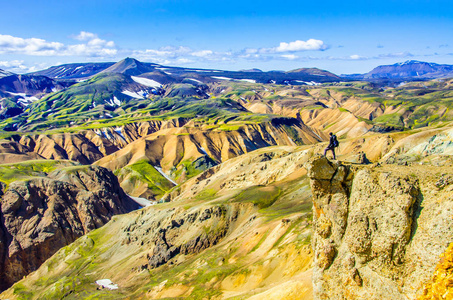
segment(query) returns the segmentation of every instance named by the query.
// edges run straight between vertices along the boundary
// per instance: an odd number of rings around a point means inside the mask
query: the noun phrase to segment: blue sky
[[[24,73],[63,63],[105,61],[118,61],[126,57],[134,57],[142,61],[153,62],[165,65],[233,70],[256,68],[264,70],[288,70],[305,67],[316,67],[331,71],[337,74],[364,73],[379,65],[411,60],[453,64],[453,5],[451,1],[388,0],[376,1],[238,1],[164,0],[156,1],[78,0],[26,0],[6,1],[1,2],[0,33],[0,68],[18,73]]]

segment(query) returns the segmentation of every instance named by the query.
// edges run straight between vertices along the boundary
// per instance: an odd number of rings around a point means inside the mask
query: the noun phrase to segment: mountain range
[[[119,73],[136,76],[152,72],[159,72],[163,74],[169,75],[173,82],[177,82],[192,75],[198,77],[210,78],[215,81],[224,80],[247,80],[262,83],[268,83],[273,82],[279,84],[287,83],[296,84],[306,81],[324,82],[339,81],[339,77],[329,72],[313,68],[309,69],[302,69],[286,72],[275,71],[267,72],[259,72],[255,69],[239,71],[229,71],[202,69],[195,69],[163,66],[152,63],[141,62],[131,58],[127,58],[117,63],[96,63],[68,64],[49,68],[45,70],[32,73],[29,75],[42,75],[56,79],[85,79],[100,73]]]
[[[415,60],[412,60],[401,63],[397,63],[392,65],[387,65],[379,66],[367,73],[363,74],[342,75],[343,78],[358,80],[376,81],[383,80],[422,80],[438,78],[444,78],[453,77],[453,65],[440,64],[416,61]]]
[[[215,78],[222,77],[238,80],[253,80],[260,83],[266,83],[273,82],[277,84],[303,84],[303,82],[325,82],[349,79],[376,81],[389,79],[392,80],[422,80],[438,78],[445,78],[453,76],[453,65],[431,63],[412,60],[391,65],[385,65],[379,66],[367,73],[363,74],[345,74],[338,76],[327,71],[314,68],[304,68],[287,71],[274,71],[264,72],[258,69],[254,69],[235,71],[230,71],[168,67],[152,63],[143,63],[131,58],[127,58],[119,63],[102,63],[68,64],[54,67],[41,71],[31,73],[31,75],[42,75],[56,79],[75,79],[88,78],[100,72],[117,73],[123,73],[129,75],[139,75],[150,72],[159,71],[182,77],[187,77],[188,73]]]

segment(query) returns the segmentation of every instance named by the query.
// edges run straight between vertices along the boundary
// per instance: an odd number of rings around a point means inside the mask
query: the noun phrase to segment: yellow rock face
[[[426,284],[423,291],[423,295],[418,298],[420,300],[443,299],[449,300],[453,299],[453,244],[452,242],[445,252],[440,256],[440,260],[437,266],[433,276],[431,280]]]

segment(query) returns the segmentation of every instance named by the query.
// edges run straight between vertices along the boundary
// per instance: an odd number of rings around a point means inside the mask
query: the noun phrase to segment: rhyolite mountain
[[[362,80],[372,80],[370,81],[390,79],[391,80],[422,80],[438,78],[444,78],[453,77],[453,65],[440,64],[411,60],[402,63],[398,63],[391,65],[386,65],[378,66],[368,73],[362,74],[342,75],[343,77],[351,79]]]
[[[228,160],[203,172],[179,185],[165,195],[166,202],[114,217],[102,227],[92,231],[58,251],[39,268],[2,293],[0,297],[8,299],[79,299],[100,298],[111,299],[134,298],[168,299],[175,298],[200,299],[298,299],[417,299],[438,264],[451,261],[451,253],[443,261],[438,257],[445,251],[452,238],[453,214],[451,195],[453,187],[451,125],[422,131],[415,130],[390,134],[377,134],[342,141],[338,161],[331,161],[318,154],[327,144],[267,147]],[[110,279],[119,289],[98,288],[95,282],[100,279]],[[66,170],[61,177],[54,170],[52,178],[78,178]],[[366,164],[365,156],[376,164]]]

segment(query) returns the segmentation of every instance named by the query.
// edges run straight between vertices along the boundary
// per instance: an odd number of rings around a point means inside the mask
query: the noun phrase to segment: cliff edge
[[[314,256],[313,287],[314,299],[414,299],[422,293],[424,284],[430,279],[438,262],[439,255],[444,252],[453,238],[453,200],[453,172],[451,166],[438,167],[417,165],[411,166],[384,165],[378,166],[345,165],[337,161],[329,161],[326,157],[318,155],[310,159],[306,165],[313,195],[313,209],[314,229],[313,240]]]

